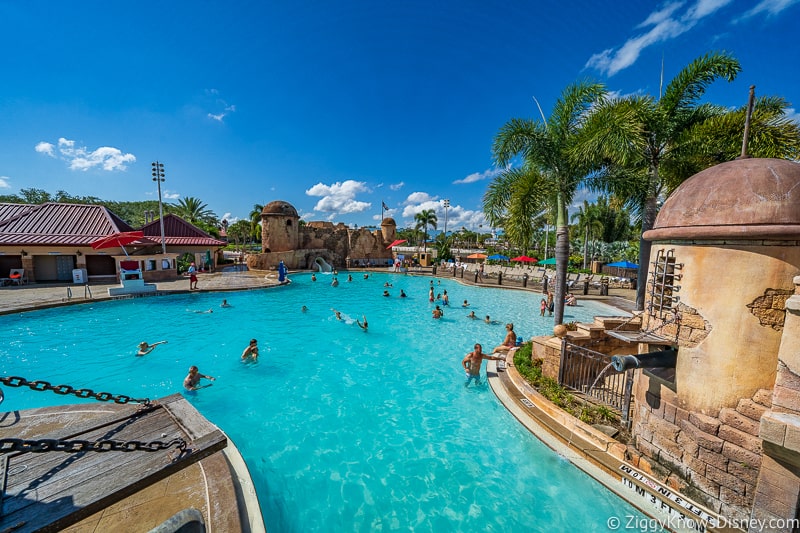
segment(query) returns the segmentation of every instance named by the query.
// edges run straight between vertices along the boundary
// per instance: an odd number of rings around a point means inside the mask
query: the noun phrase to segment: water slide
[[[322,257],[317,257],[314,261],[318,268],[320,273],[331,273],[333,269]]]

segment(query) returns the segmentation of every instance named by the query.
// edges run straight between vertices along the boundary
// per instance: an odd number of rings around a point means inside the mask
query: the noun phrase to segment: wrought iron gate
[[[613,408],[621,414],[623,422],[630,423],[630,406],[633,381],[633,369],[619,374],[611,366],[611,356],[562,340],[562,345],[558,380],[560,385],[579,392]]]

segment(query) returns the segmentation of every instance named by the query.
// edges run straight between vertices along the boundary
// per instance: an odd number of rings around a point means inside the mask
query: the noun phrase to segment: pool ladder
[[[93,295],[90,288],[87,283],[84,287],[84,299],[93,299]],[[67,293],[66,297],[61,300],[64,301],[69,301],[73,298],[73,294],[71,286],[67,286]]]

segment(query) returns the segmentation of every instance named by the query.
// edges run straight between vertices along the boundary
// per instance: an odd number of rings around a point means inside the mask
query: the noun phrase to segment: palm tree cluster
[[[651,246],[640,235],[653,227],[660,203],[687,178],[712,165],[733,159],[738,155],[747,116],[746,107],[734,110],[700,101],[709,85],[718,80],[733,81],[741,69],[739,61],[726,52],[712,52],[696,59],[678,73],[658,97],[639,94],[623,97],[611,97],[603,85],[587,81],[577,82],[567,87],[556,102],[549,117],[536,120],[513,118],[502,126],[495,137],[492,150],[496,164],[504,170],[488,187],[483,200],[484,213],[492,225],[502,226],[510,240],[519,244],[529,243],[545,216],[553,213],[556,223],[555,323],[563,322],[563,305],[569,247],[568,208],[579,185],[608,195],[625,206],[640,223],[637,309],[643,309],[645,284]],[[795,159],[800,158],[800,125],[787,117],[788,102],[778,96],[757,99],[751,118],[749,156]],[[586,202],[574,217],[583,231],[584,256],[588,260],[586,245],[601,232],[625,232],[608,221],[598,224],[598,216]]]

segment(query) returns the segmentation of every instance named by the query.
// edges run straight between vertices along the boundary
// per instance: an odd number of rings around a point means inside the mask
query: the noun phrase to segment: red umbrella
[[[128,232],[119,232],[100,238],[91,243],[92,248],[96,250],[106,248],[114,248],[118,247],[122,249],[126,256],[128,255],[124,247],[124,245],[133,243],[138,241],[142,241],[142,244],[155,244],[155,242],[145,238],[143,231],[132,231]]]
[[[510,259],[512,260],[510,261],[521,262],[536,262],[539,260],[536,258],[532,258],[528,256],[524,255]]]
[[[403,239],[401,240],[396,240],[386,248],[387,250],[393,248],[393,247],[406,242],[408,241]]]

